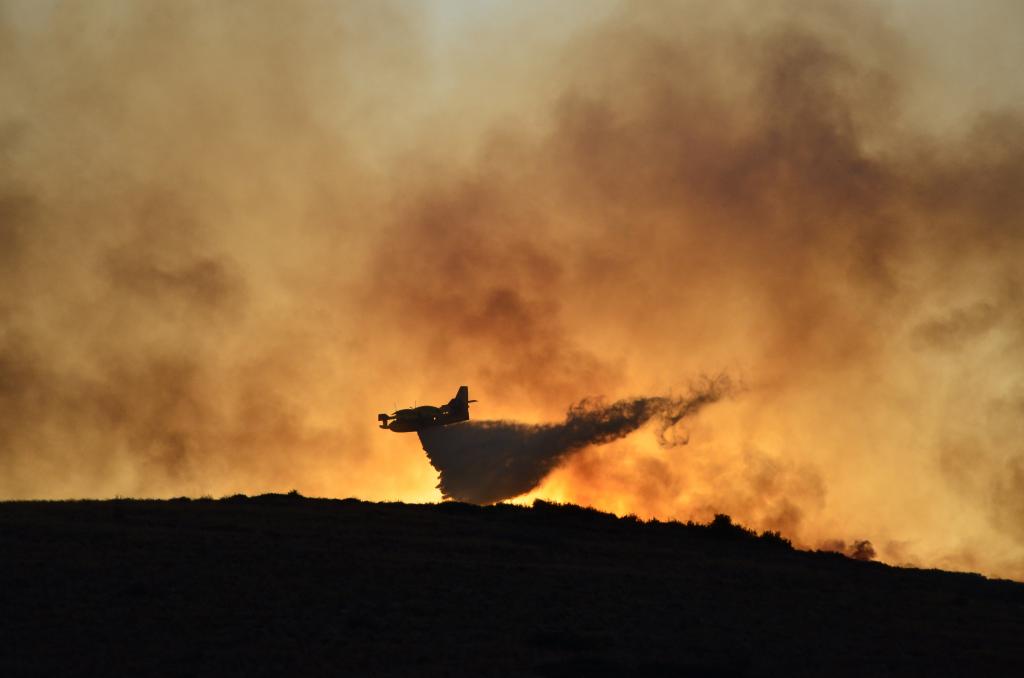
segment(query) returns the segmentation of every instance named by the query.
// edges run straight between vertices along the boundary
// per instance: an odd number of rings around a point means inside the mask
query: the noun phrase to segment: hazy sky
[[[702,374],[727,374],[744,387],[691,422],[689,445],[664,450],[649,430],[573,455],[532,494],[646,517],[706,519],[720,511],[758,529],[779,529],[802,545],[868,538],[883,559],[1024,577],[1024,234],[1023,5],[1018,2],[395,2],[344,0],[296,2],[0,2],[0,497],[167,496],[298,490],[307,494],[415,501],[438,500],[437,479],[415,437],[377,430],[376,412],[418,402],[444,403],[461,383],[471,387],[475,417],[554,422],[580,398],[677,395]]]

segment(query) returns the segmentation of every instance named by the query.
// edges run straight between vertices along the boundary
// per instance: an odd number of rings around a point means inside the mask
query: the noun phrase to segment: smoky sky
[[[551,11],[546,3],[510,3],[461,15],[449,4],[312,0],[301,2],[0,2],[0,497],[215,495],[273,490],[374,499],[437,500],[437,476],[412,436],[380,432],[373,416],[393,405],[444,402],[460,383],[474,390],[474,418],[531,423],[560,420],[567,402],[671,393],[695,374],[734,374],[745,390],[690,419],[684,452],[642,434],[573,449],[530,494],[648,517],[706,519],[721,511],[756,529],[781,529],[800,544],[869,538],[880,559],[1024,576],[1022,441],[1024,128],[1019,77],[1019,3],[991,1],[969,14],[956,3],[789,2],[585,3]]]

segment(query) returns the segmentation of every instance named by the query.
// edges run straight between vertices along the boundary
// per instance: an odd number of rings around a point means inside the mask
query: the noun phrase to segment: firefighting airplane
[[[458,390],[456,396],[445,405],[437,407],[427,405],[398,410],[390,415],[383,413],[379,414],[380,428],[398,432],[411,432],[437,426],[441,426],[469,420],[469,404],[477,401],[468,399],[468,386],[461,386]]]

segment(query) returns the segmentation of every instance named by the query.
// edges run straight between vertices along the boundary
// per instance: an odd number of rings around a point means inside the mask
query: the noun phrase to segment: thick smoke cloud
[[[350,279],[356,228],[373,196],[356,165],[365,148],[350,142],[350,136],[371,138],[400,96],[361,81],[367,63],[379,79],[414,80],[416,41],[407,24],[415,15],[386,2],[208,3],[4,2],[0,6],[0,86],[5,101],[0,119],[0,495],[5,498],[220,493],[301,487],[328,495],[340,474],[359,482],[362,435],[326,414],[351,405],[349,390],[322,375],[338,369],[339,354],[349,350],[340,306],[328,298]],[[329,458],[345,472],[320,464]]]
[[[416,3],[357,0],[278,2],[8,2],[0,7],[0,498],[287,492],[382,499],[437,500],[436,474],[412,437],[375,430],[374,414],[392,405],[445,401],[457,384],[470,384],[481,420],[556,421],[582,396],[666,393],[693,374],[725,372],[743,380],[745,390],[690,419],[691,442],[681,451],[639,434],[568,454],[529,494],[643,516],[707,520],[720,511],[755,529],[777,529],[804,546],[869,538],[880,559],[1024,577],[1023,431],[1024,90],[1021,3],[875,2],[604,2]]]
[[[563,422],[554,424],[527,424],[509,421],[474,421],[443,427],[427,428],[418,434],[431,463],[440,473],[439,489],[444,497],[469,502],[486,504],[516,497],[535,489],[547,475],[570,455],[588,446],[603,445],[628,435],[651,420],[656,419],[658,440],[665,445],[687,443],[687,437],[679,437],[675,427],[685,418],[693,416],[707,405],[715,402],[733,390],[728,378],[721,376],[703,382],[684,397],[646,397],[622,400],[609,404],[584,400],[571,407]],[[665,437],[671,432],[671,441]]]

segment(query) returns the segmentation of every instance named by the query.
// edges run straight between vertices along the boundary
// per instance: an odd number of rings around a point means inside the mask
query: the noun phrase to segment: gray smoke
[[[556,424],[528,424],[512,421],[474,421],[419,431],[419,437],[431,463],[440,473],[439,488],[445,498],[481,504],[493,503],[521,495],[537,487],[548,474],[571,454],[588,446],[604,444],[623,437],[652,420],[657,422],[657,434],[660,443],[667,446],[685,444],[689,438],[677,428],[682,420],[733,391],[732,382],[725,376],[704,379],[684,396],[626,398],[607,405],[599,400],[585,399],[570,407],[565,420]]]

